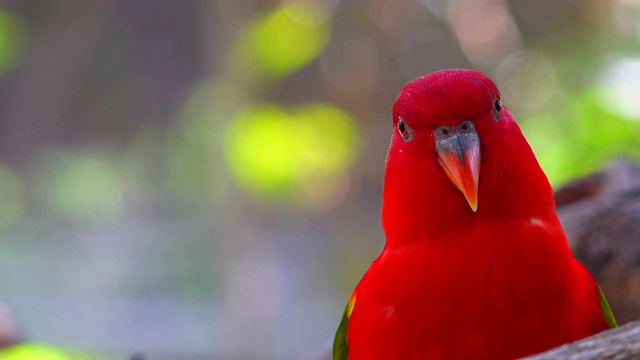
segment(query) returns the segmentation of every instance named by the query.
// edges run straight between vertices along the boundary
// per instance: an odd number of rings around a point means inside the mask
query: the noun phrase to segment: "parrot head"
[[[387,159],[383,197],[383,226],[387,232],[392,228],[400,231],[416,231],[415,227],[427,227],[431,231],[441,229],[448,224],[462,223],[457,220],[485,217],[513,216],[529,206],[531,212],[552,210],[554,206],[550,186],[514,119],[501,101],[499,90],[492,80],[481,73],[473,70],[454,69],[439,71],[421,76],[403,87],[393,106],[393,133]],[[405,226],[392,225],[400,222]]]

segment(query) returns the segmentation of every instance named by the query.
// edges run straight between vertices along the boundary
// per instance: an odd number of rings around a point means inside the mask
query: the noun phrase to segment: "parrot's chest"
[[[523,309],[532,297],[537,296],[540,287],[535,276],[525,268],[509,268],[501,263],[501,259],[490,253],[480,254],[473,256],[440,256],[439,261],[429,261],[416,256],[400,260],[396,266],[381,266],[378,277],[385,286],[371,289],[377,303],[375,311],[380,322],[391,328],[396,324],[427,332],[445,331],[458,333],[463,330],[482,331],[495,322],[507,322],[503,315]],[[399,276],[393,268],[405,268],[399,273],[407,276]]]
[[[350,334],[361,332],[375,353],[396,357],[398,351],[408,351],[398,358],[456,358],[477,358],[478,354],[506,354],[505,358],[521,356],[556,340],[536,339],[553,335],[553,327],[560,333],[567,324],[561,324],[564,316],[573,316],[567,313],[559,316],[558,312],[568,312],[572,301],[570,290],[561,284],[571,275],[557,275],[566,271],[563,266],[555,267],[556,276],[548,277],[548,265],[525,254],[520,256],[511,249],[507,252],[479,246],[463,252],[447,251],[440,252],[419,248],[382,253],[369,269],[356,289],[356,301],[349,327]]]

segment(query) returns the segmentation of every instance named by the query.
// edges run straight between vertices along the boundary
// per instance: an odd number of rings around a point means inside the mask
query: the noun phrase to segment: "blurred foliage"
[[[0,9],[0,74],[15,66],[19,61],[24,51],[26,32],[24,25],[20,18],[9,12]]]
[[[123,358],[122,354],[105,353],[75,349],[67,347],[57,347],[41,343],[26,342],[19,344],[13,345],[0,349],[0,360],[114,360]]]
[[[94,154],[73,152],[75,153],[58,153],[48,154],[42,159],[40,191],[48,205],[56,211],[67,216],[67,219],[83,222],[104,221],[110,219],[119,214],[123,204],[123,185],[116,168],[110,160],[104,156]]]
[[[227,128],[224,144],[226,159],[238,184],[253,195],[293,200],[299,205],[311,209],[331,207],[336,194],[344,187],[345,172],[355,157],[358,141],[358,136],[355,122],[347,112],[331,104],[317,103],[302,104],[290,109],[263,100],[253,101],[249,98],[253,86],[262,79],[267,80],[273,86],[315,59],[327,45],[331,34],[331,26],[324,8],[312,2],[293,2],[286,2],[251,21],[240,33],[234,43],[228,65],[232,71],[229,76],[250,81],[235,91],[244,92],[245,103],[235,102],[236,111]],[[227,110],[220,110],[226,106],[215,100],[207,105],[212,109],[204,112],[210,117],[200,117],[188,109],[193,119],[198,118],[210,123],[217,123],[217,119],[232,112],[226,104]],[[228,99],[228,95],[217,90],[218,99]],[[192,95],[197,99],[202,95],[197,92]],[[201,103],[197,100],[189,100],[188,103]],[[201,133],[215,133],[215,130]]]
[[[285,2],[280,6],[258,17],[243,30],[235,45],[235,51],[230,60],[230,66],[245,77],[260,77],[268,79],[278,79],[297,70],[306,65],[319,55],[330,39],[331,27],[321,8],[305,2]]]
[[[22,216],[24,212],[26,203],[23,181],[17,173],[7,166],[3,164],[0,164],[0,229],[6,228],[16,223]]]
[[[231,117],[236,107],[230,104],[236,103],[233,85],[225,82],[203,81],[192,89],[187,95],[183,103],[179,119],[170,132],[167,144],[168,154],[168,185],[170,190],[186,195],[190,194],[197,197],[211,188],[219,189],[215,186],[220,180],[220,175],[224,172],[213,159],[216,155],[216,148],[222,139],[219,120],[225,117]]]
[[[289,112],[274,105],[258,105],[239,114],[229,128],[226,142],[227,158],[240,184],[250,191],[280,193],[297,189],[302,191],[301,197],[315,196],[313,199],[303,199],[301,203],[313,206],[313,202],[322,202],[323,197],[328,198],[335,190],[336,182],[330,178],[345,170],[353,159],[358,138],[355,125],[351,117],[344,111],[328,104],[314,103],[299,108]],[[322,178],[321,182],[311,181],[318,176]],[[304,185],[311,183],[308,190]]]
[[[56,348],[42,344],[24,343],[25,344],[15,345],[0,351],[0,359],[3,360],[71,360],[90,359],[87,357],[69,356],[62,351]]]
[[[612,157],[626,157],[640,160],[640,123],[636,120],[623,117],[607,108],[602,91],[594,88],[569,96],[560,96],[555,102],[552,112],[541,112],[528,118],[523,124],[523,130],[552,184],[560,184],[596,169]]]

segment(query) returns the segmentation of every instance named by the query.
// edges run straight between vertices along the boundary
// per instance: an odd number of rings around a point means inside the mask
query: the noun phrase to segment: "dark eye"
[[[497,100],[494,100],[494,105],[496,112],[496,113],[500,113],[502,109],[502,105],[500,101],[500,100],[495,99]]]
[[[502,108],[503,108],[502,104],[500,100],[500,96],[498,95],[495,96],[493,104],[493,109],[494,117],[496,121],[500,120],[501,116]]]
[[[397,125],[398,130],[401,136],[405,141],[409,141],[411,137],[411,133],[409,128],[401,118],[400,118]]]

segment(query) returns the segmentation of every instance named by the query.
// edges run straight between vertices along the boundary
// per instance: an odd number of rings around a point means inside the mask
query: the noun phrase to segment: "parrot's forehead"
[[[457,121],[461,118],[468,118],[480,113],[485,113],[490,111],[493,105],[493,100],[498,94],[498,90],[493,81],[481,73],[473,70],[454,69],[440,71],[424,75],[410,82],[403,87],[394,105],[394,113],[405,118],[415,126],[420,126],[416,122],[434,122],[449,121]]]

